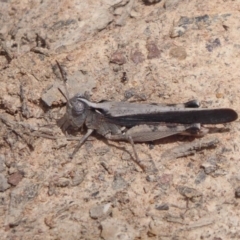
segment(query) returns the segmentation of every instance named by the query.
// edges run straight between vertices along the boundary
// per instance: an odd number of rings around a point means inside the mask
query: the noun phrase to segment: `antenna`
[[[69,97],[69,92],[67,86],[67,74],[61,66],[57,60],[56,61],[57,65],[59,69],[64,83],[65,93],[63,92],[61,88],[58,88],[61,93],[67,101],[69,103],[67,104],[71,104],[69,102],[70,98]]]

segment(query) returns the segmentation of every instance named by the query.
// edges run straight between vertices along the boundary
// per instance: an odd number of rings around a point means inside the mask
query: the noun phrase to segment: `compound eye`
[[[79,115],[83,114],[84,110],[84,103],[80,101],[73,101],[72,104],[72,111],[73,115],[75,115],[79,116]]]

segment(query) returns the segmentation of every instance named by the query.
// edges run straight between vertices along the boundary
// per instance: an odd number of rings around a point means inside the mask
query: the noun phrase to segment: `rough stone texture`
[[[69,91],[71,96],[78,92],[88,95],[92,101],[109,100],[130,100],[146,102],[180,103],[197,98],[206,108],[231,107],[240,113],[240,86],[239,82],[240,50],[239,38],[240,34],[240,1],[231,1],[167,0],[163,1],[121,0],[80,1],[76,0],[14,1],[0,1],[0,160],[1,183],[0,200],[0,239],[188,239],[240,239],[239,199],[240,174],[239,121],[226,125],[227,131],[221,131],[222,126],[218,126],[218,131],[211,133],[211,138],[218,139],[217,147],[195,152],[194,155],[178,158],[173,157],[163,163],[162,153],[194,140],[189,138],[176,137],[155,142],[154,148],[150,149],[148,144],[136,144],[136,149],[143,164],[151,163],[155,167],[151,173],[144,173],[132,160],[133,153],[130,144],[107,141],[100,137],[91,137],[71,161],[68,157],[78,142],[65,139],[70,137],[63,134],[55,122],[65,113],[65,100],[58,88],[65,92],[62,79],[56,64],[56,60],[62,65],[67,73]],[[111,211],[105,212],[101,205],[111,207]],[[12,187],[7,183],[8,179],[12,181]],[[79,130],[75,137],[82,136]],[[124,75],[128,81],[122,81]],[[23,177],[15,174],[19,172]]]
[[[4,155],[0,155],[0,172],[3,172],[6,168],[5,164],[5,160]]]
[[[138,237],[137,231],[134,230],[131,225],[128,224],[128,223],[121,220],[112,218],[113,219],[108,219],[104,221],[101,222],[102,231],[101,233],[101,237],[105,240],[111,240],[120,239],[129,240],[134,239],[137,237]]]
[[[8,184],[8,181],[6,177],[2,174],[0,174],[0,192],[4,192],[5,191],[9,188],[11,188],[9,187],[12,185]]]

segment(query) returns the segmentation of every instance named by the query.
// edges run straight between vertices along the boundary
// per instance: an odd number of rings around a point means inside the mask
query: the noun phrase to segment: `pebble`
[[[187,53],[184,47],[175,47],[171,49],[170,50],[169,55],[174,58],[179,59],[177,60],[182,60],[186,59],[187,55]]]
[[[240,198],[240,187],[238,187],[235,191],[235,196],[236,198]]]
[[[118,191],[123,189],[128,186],[128,184],[121,176],[117,175],[114,176],[114,182],[113,180],[112,186],[113,190],[117,190]]]
[[[164,203],[165,204],[157,205],[156,204],[155,209],[158,210],[169,210],[169,208],[168,204]]]
[[[23,174],[20,172],[16,172],[12,174],[11,174],[8,179],[8,183],[14,186],[16,186],[20,183],[23,178]]]
[[[111,63],[116,63],[114,64],[122,65],[126,63],[126,59],[123,52],[118,50],[114,52],[111,57],[110,60]]]
[[[60,187],[66,187],[70,185],[70,180],[67,178],[62,177],[60,178],[59,178],[57,182],[56,181],[55,186]]]
[[[155,43],[151,41],[147,43],[146,47],[148,51],[148,55],[147,58],[150,59],[159,58],[161,53],[156,44],[157,43]]]
[[[112,22],[113,20],[113,15],[111,14],[110,13],[107,9],[101,8],[103,9],[98,9],[98,10],[92,17],[91,21],[94,25],[92,26],[99,31],[100,31],[106,28],[108,24]]]
[[[87,173],[84,172],[80,170],[77,170],[74,174],[74,176],[72,180],[72,184],[70,185],[75,186],[76,186],[82,183],[84,180]]]
[[[144,55],[143,54],[143,53],[138,50],[136,50],[131,53],[131,57],[130,57],[131,59],[136,65],[143,62],[145,59]]]
[[[196,189],[185,186],[178,186],[178,190],[181,195],[187,198],[193,200],[191,201],[195,202],[200,200],[198,199],[202,197],[202,193],[201,193],[198,191]]]
[[[109,215],[110,214],[112,210],[111,203],[107,203],[107,204],[98,205],[93,207],[93,208],[90,209],[90,217],[94,219],[97,219],[102,218]]]
[[[205,180],[207,175],[206,174],[202,168],[199,173],[197,175],[195,180],[195,184],[199,184],[203,182],[205,181],[203,180]]]

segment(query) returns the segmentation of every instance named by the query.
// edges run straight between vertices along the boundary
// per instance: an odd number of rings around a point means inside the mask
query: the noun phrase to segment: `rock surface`
[[[81,131],[73,132],[71,136],[65,135],[57,125],[57,120],[64,115],[66,100],[59,91],[65,92],[63,81],[56,63],[56,59],[67,73],[67,85],[70,97],[77,93],[85,94],[92,102],[102,100],[177,103],[198,99],[204,108],[233,108],[240,113],[240,74],[239,13],[240,1],[188,1],[170,0],[156,1],[112,0],[89,1],[46,0],[14,1],[0,1],[0,163],[0,239],[189,239],[240,239],[239,206],[240,166],[239,121],[212,129],[211,139],[216,139],[214,147],[202,149],[201,138],[198,142],[198,150],[193,152],[191,146],[196,146],[195,140],[187,137],[177,137],[156,141],[152,147],[144,143],[135,146],[142,164],[148,166],[149,172],[145,172],[132,160],[133,152],[130,144],[108,141],[96,135],[91,136],[73,159],[69,158],[82,135]],[[170,152],[171,149],[187,149],[193,155],[182,153]],[[202,141],[208,142],[208,135]]]

